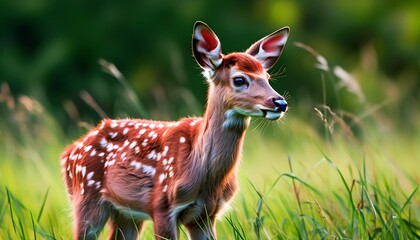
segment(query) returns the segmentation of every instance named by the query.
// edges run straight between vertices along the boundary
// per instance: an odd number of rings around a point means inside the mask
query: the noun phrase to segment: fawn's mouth
[[[263,109],[261,109],[262,113],[263,113],[263,117],[270,120],[276,120],[282,117],[283,117],[285,112],[283,111],[275,111]]]
[[[267,107],[260,105],[258,107],[262,114],[262,118],[263,117],[270,120],[276,120],[284,116],[285,112],[288,110],[288,105],[286,101],[282,97],[278,99],[273,99],[274,108]]]

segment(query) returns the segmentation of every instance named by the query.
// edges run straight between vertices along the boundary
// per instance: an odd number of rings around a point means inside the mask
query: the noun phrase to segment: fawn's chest
[[[203,218],[210,217],[215,218],[219,215],[226,209],[237,190],[237,180],[232,176],[226,181],[222,183],[218,186],[207,186],[203,187],[195,199],[191,199],[191,201],[186,203],[177,205],[173,210],[173,214],[177,216],[178,220],[184,224],[187,224],[198,219]]]

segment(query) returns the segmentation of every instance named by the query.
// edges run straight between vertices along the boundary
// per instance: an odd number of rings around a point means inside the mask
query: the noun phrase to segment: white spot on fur
[[[164,150],[162,153],[163,156],[166,156],[167,152],[168,152],[169,148],[170,147],[166,146],[165,145]]]
[[[111,161],[109,161],[108,166],[111,166],[115,164],[116,160],[115,159]]]
[[[124,136],[125,135],[128,133],[129,129],[127,128],[125,128],[123,132]]]
[[[139,131],[139,135],[141,135],[145,133],[146,131],[146,129],[142,129]]]
[[[190,126],[194,126],[201,120],[197,119],[193,121],[190,123]]]
[[[166,185],[164,186],[162,191],[165,192],[167,191],[168,185]]]
[[[90,155],[91,156],[95,156],[96,155],[96,151],[97,150],[93,149]]]
[[[138,144],[136,143],[138,142],[134,141],[130,144],[129,148],[131,149],[133,148]]]
[[[156,158],[156,152],[157,151],[153,150],[147,155],[148,159],[152,159]]]
[[[77,164],[76,163],[75,172],[76,174],[81,171],[81,166]]]
[[[89,180],[87,184],[87,186],[91,186],[96,182],[93,180]]]
[[[185,143],[186,140],[185,137],[180,137],[180,141],[179,139],[180,143]]]
[[[84,150],[86,152],[88,152],[92,147],[92,145],[89,145],[85,147]]]
[[[156,124],[151,124],[148,126],[152,129],[154,129],[156,126]]]
[[[140,149],[137,145],[135,148],[135,154],[138,154],[140,151]]]
[[[102,157],[106,154],[103,152],[102,152],[97,155],[101,157]]]
[[[84,177],[86,173],[86,166],[83,166],[81,169],[82,177]]]
[[[130,166],[133,166],[136,170],[141,168],[142,164],[142,163],[136,161],[132,161],[130,164]]]
[[[118,126],[119,125],[115,122],[111,123],[110,127],[111,125],[111,128],[114,128]]]
[[[76,142],[77,144],[76,149],[80,149],[84,146],[84,142]]]
[[[87,180],[90,180],[94,174],[94,172],[89,172],[86,177]]]
[[[114,146],[112,145],[114,144],[110,143],[107,145],[107,151],[110,152],[112,151]]]
[[[109,136],[113,139],[119,134],[116,132],[112,132],[108,134],[110,135]]]
[[[115,160],[107,161],[106,160],[104,167],[106,167],[111,166],[115,164],[116,160],[114,159]]]
[[[166,178],[166,174],[164,174],[162,173],[159,177],[159,182],[162,183]]]
[[[145,165],[143,163],[142,167],[143,171],[147,174],[150,175],[154,175],[156,172],[155,168],[151,166]]]
[[[168,164],[171,164],[173,162],[174,158],[175,157],[170,157],[168,161]]]
[[[102,138],[100,141],[100,143],[101,147],[105,148],[107,146],[107,142],[105,138]]]

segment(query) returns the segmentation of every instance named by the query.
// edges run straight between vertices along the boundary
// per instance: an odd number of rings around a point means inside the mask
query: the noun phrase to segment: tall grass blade
[[[145,109],[142,103],[133,90],[124,76],[118,69],[115,65],[103,59],[99,59],[99,63],[103,68],[104,71],[117,79],[121,84],[126,94],[127,100],[133,105],[140,115],[141,117],[146,118],[150,118],[149,114],[148,113]]]
[[[33,239],[35,240],[37,239],[36,232],[36,227],[32,212],[30,212],[31,224],[32,224],[33,234]]]
[[[48,188],[44,196],[42,204],[38,214],[37,221],[37,223],[39,223],[43,212],[45,207],[46,202],[49,192],[50,189]]]
[[[299,195],[299,191],[296,185],[296,183],[294,179],[292,179],[292,182],[295,195],[296,199],[298,204],[299,210],[300,215],[303,216],[303,214],[300,197]],[[303,231],[305,235],[305,238],[308,239],[308,235],[306,226],[304,218],[301,218],[302,225]],[[289,169],[291,173],[292,174],[294,175],[291,159],[291,158],[292,157],[288,156]]]
[[[13,207],[11,199],[11,195],[7,187],[5,187],[8,201],[9,210],[11,219],[14,232],[17,233],[16,224],[15,222],[14,215]]]
[[[415,188],[403,204],[400,209],[400,211],[401,213],[410,202],[414,196],[414,195],[417,191],[418,190],[418,186],[415,187]]]
[[[231,227],[233,231],[234,239],[239,239],[243,240],[248,239],[244,236],[246,236],[245,232],[241,224],[239,223],[235,223],[232,217],[232,213],[230,216],[225,218],[228,223]],[[236,222],[238,221],[236,218]]]

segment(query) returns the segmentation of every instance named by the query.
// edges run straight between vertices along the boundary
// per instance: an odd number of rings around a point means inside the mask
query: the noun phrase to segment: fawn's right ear
[[[200,67],[207,71],[214,71],[222,63],[223,57],[221,51],[221,46],[220,42],[218,38],[212,30],[203,22],[197,21],[194,26],[192,43],[193,53],[196,60]]]
[[[273,66],[277,61],[281,54],[285,45],[290,31],[289,27],[285,27],[280,29],[261,39],[252,45],[252,46],[245,52],[255,57],[262,64],[264,69],[268,70],[273,67]]]

